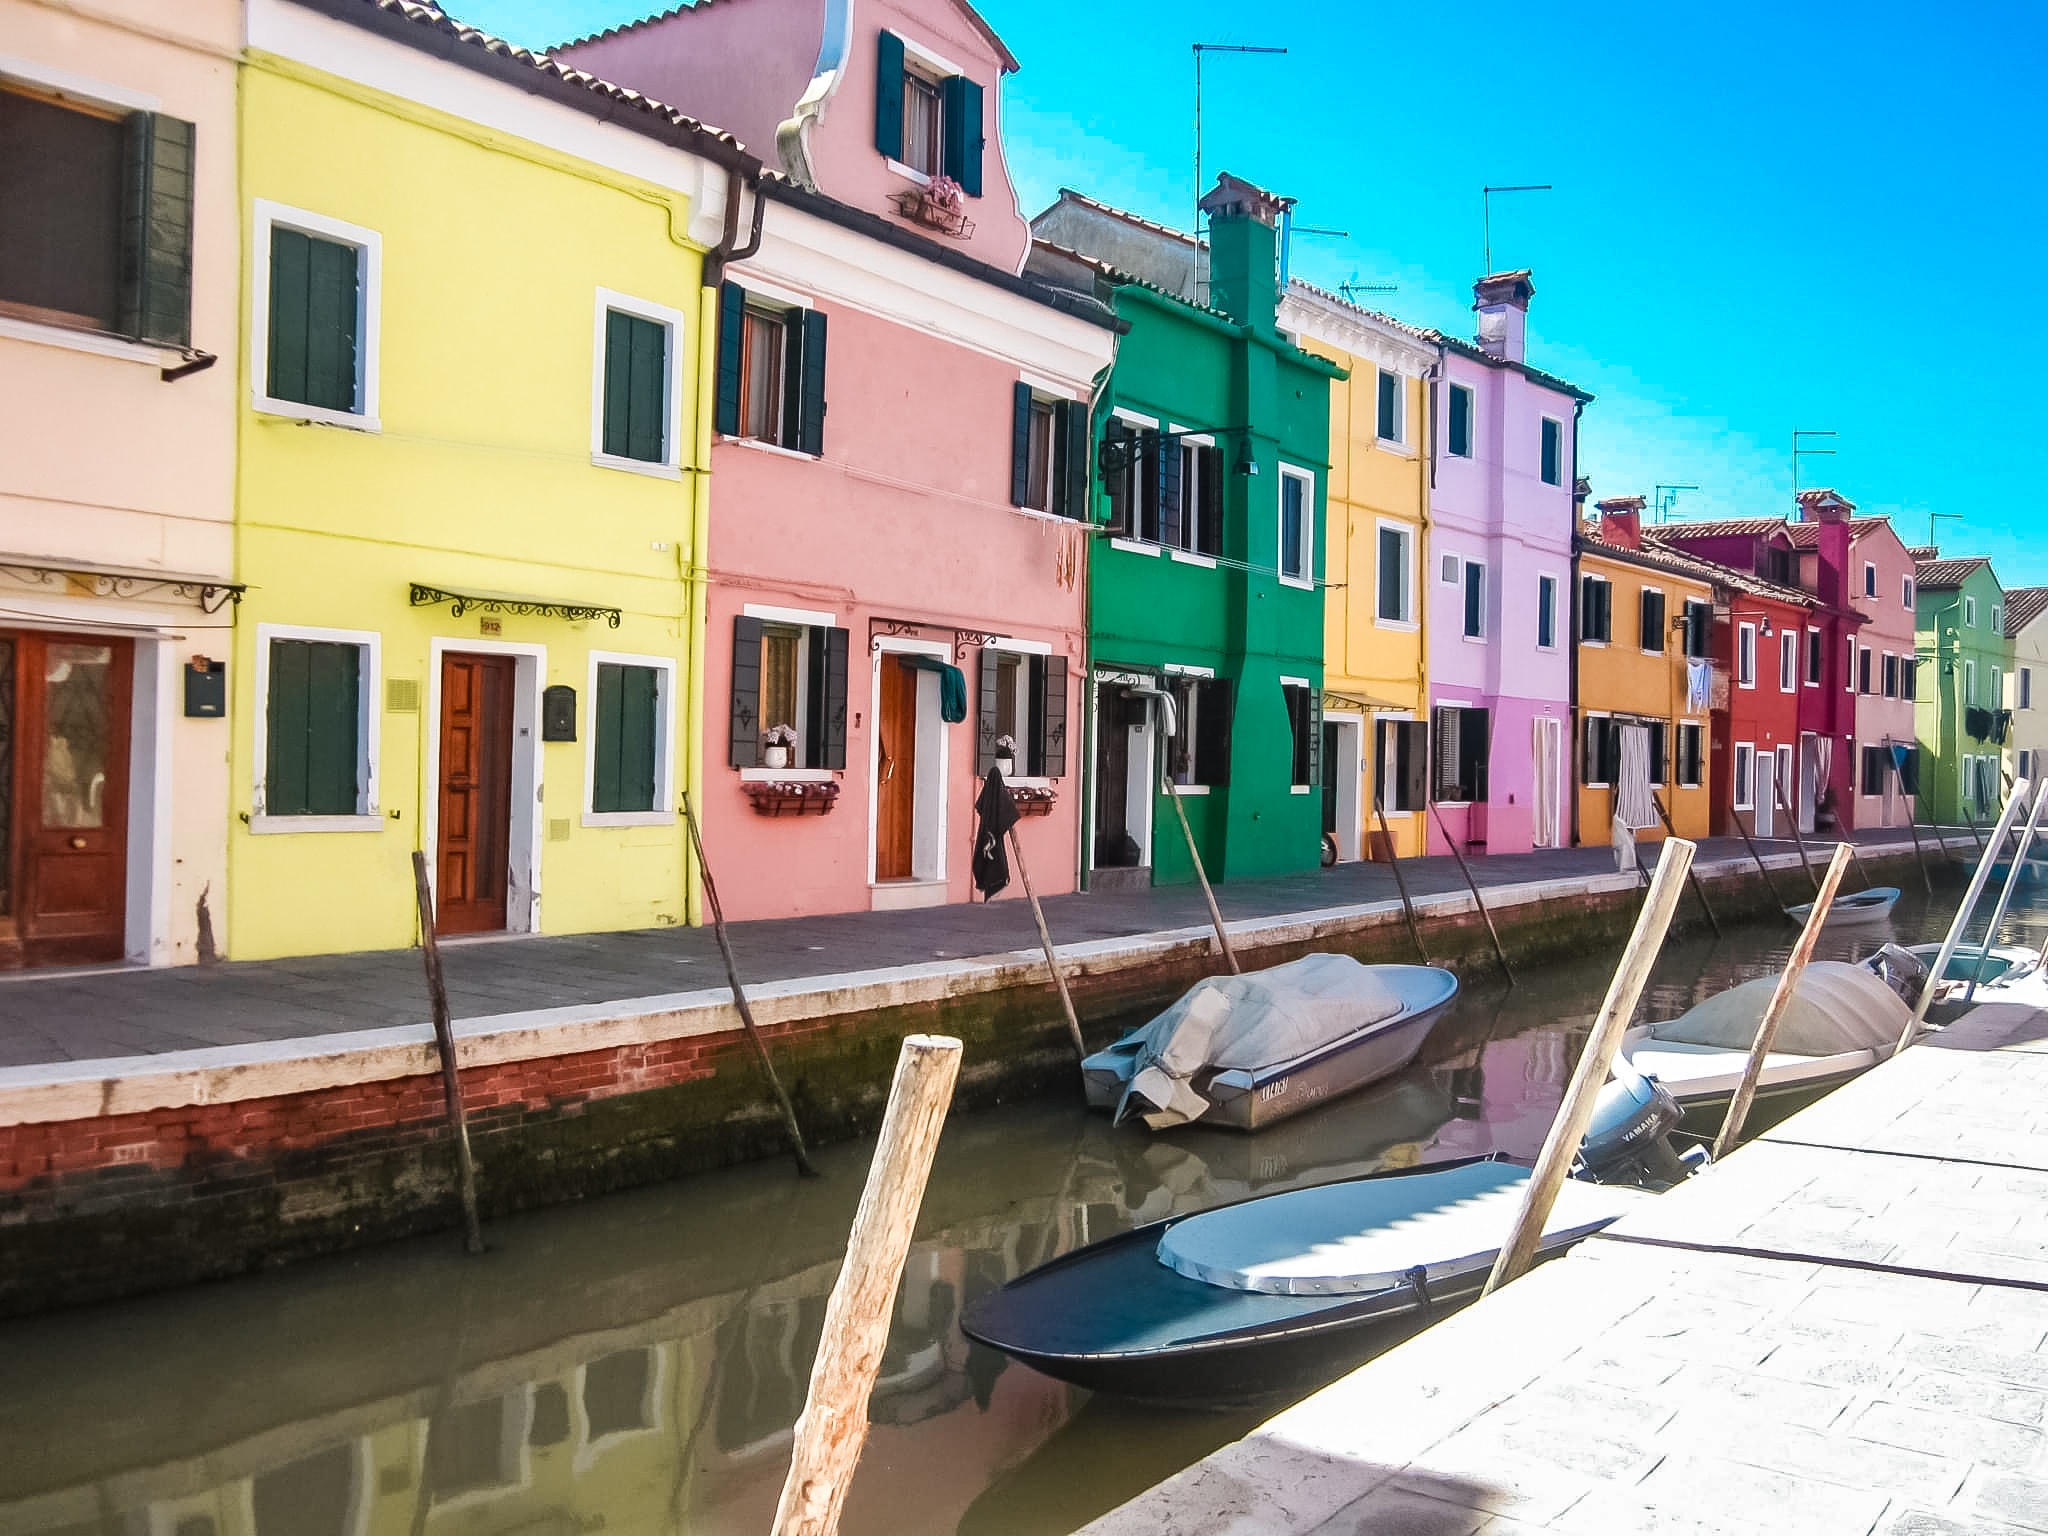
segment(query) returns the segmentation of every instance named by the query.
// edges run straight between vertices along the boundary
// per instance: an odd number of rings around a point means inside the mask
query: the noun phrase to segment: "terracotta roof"
[[[1937,546],[1907,546],[1906,553],[1917,562],[1925,562],[1939,559],[1939,551]]]
[[[1664,530],[1644,530],[1644,540],[1656,553],[1679,561],[1716,584],[1757,596],[1806,607],[1820,606],[1818,595],[1770,581],[1750,573],[1671,548],[1659,542],[1656,536]]]
[[[1765,535],[1788,527],[1786,518],[1752,517],[1744,518],[1681,520],[1659,526],[1659,536],[1692,535],[1708,537]]]
[[[1326,303],[1343,308],[1370,320],[1397,330],[1419,342],[1434,346],[1434,339],[1430,333],[1382,312],[1365,307],[1339,294],[1310,283],[1298,277],[1290,276],[1288,286],[1290,290],[1298,289]]]
[[[625,23],[570,41],[554,45],[550,51],[557,51],[608,38],[664,22],[680,15],[720,3],[735,3],[735,0],[697,0],[697,4],[685,3],[643,18]],[[1021,66],[991,26],[967,0],[954,0],[994,49],[1005,73],[1016,72]]]
[[[1788,521],[1786,525],[1795,546],[1803,549],[1817,547],[1820,523],[1799,521]],[[1877,516],[1853,518],[1849,520],[1852,540],[1875,528],[1887,525],[1887,519]]]
[[[1574,547],[1578,552],[1659,571],[1696,581],[1710,587],[1720,583],[1719,566],[1665,549],[1630,549],[1607,542],[1594,531],[1582,528],[1575,534]]]
[[[2007,590],[2005,594],[2005,633],[2008,638],[2015,638],[2024,627],[2048,611],[2048,587],[2034,586]]]
[[[1916,576],[1918,587],[1922,590],[1951,590],[1957,588],[1979,567],[1989,567],[1988,557],[1963,557],[1947,559],[1917,559]]]
[[[431,0],[293,0],[305,8],[381,34],[409,47],[446,58],[452,63],[508,81],[536,94],[551,94],[582,111],[758,175],[759,163],[731,133],[709,126],[664,103],[455,20]]]
[[[1516,362],[1495,356],[1471,341],[1432,328],[1421,333],[1426,340],[1482,364],[1520,373],[1535,383],[1568,395],[1582,402],[1591,402],[1595,396],[1568,381],[1523,362]]]

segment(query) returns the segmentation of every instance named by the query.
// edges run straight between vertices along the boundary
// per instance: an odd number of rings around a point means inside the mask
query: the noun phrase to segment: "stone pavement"
[[[1286,1411],[1247,1437],[1086,1528],[1091,1535],[1511,1536],[1515,1533],[1883,1533],[1887,1536],[2048,1533],[2048,1053],[2048,1011],[1994,1004],[1875,1070],[1579,1248]]]
[[[412,949],[166,969],[118,968],[87,972],[11,974],[0,978],[0,1068],[249,1045],[418,1024],[426,1013],[418,950]],[[658,996],[724,985],[723,970],[709,929],[667,929],[620,933],[526,937],[445,943],[443,952],[453,1014],[468,1019]],[[742,979],[751,984],[839,976],[887,967],[1037,949],[1029,909],[1014,890],[996,903],[737,923],[730,928]],[[1195,886],[1178,886],[1110,894],[1070,894],[1046,900],[1048,925],[1060,945],[1127,938],[1207,924],[1206,910]],[[1394,875],[1384,864],[1352,863],[1303,875],[1219,885],[1216,896],[1227,920],[1245,920],[1397,900]],[[1611,850],[1597,847],[1471,859],[1481,889],[1615,872]],[[1440,856],[1402,863],[1410,889],[1417,897],[1465,890],[1454,860]],[[1754,868],[1740,839],[1703,839],[1700,867],[1719,861]],[[1894,855],[1911,847],[1896,830],[1858,835],[1858,844]],[[1760,844],[1774,868],[1798,863],[1792,842]],[[1779,874],[1789,900],[1801,877]]]

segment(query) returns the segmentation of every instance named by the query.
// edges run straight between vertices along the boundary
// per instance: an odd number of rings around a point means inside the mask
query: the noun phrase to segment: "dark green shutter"
[[[727,280],[720,288],[718,350],[714,428],[721,434],[736,436],[740,430],[740,399],[742,388],[742,354],[744,323],[745,290],[738,284]]]
[[[594,777],[591,809],[598,813],[643,812],[655,810],[655,780],[659,725],[657,717],[658,675],[655,669],[606,663],[598,667],[593,727]]]
[[[1665,600],[1662,592],[1645,588],[1641,594],[1640,624],[1641,632],[1641,649],[1661,653],[1666,649],[1664,628],[1665,620]]]
[[[1060,500],[1055,510],[1067,517],[1085,521],[1088,516],[1088,497],[1092,441],[1089,410],[1087,402],[1067,401],[1060,404],[1057,426],[1064,443]]]
[[[1106,486],[1109,514],[1105,527],[1111,535],[1127,535],[1134,525],[1130,493],[1138,478],[1128,472],[1128,466],[1140,456],[1140,440],[1134,438],[1122,418],[1111,414],[1105,424],[1103,440],[1108,464],[1115,467],[1106,471]]]
[[[1227,787],[1229,782],[1234,699],[1231,682],[1226,679],[1201,679],[1194,684],[1199,700],[1195,714],[1194,770],[1196,782],[1213,787]]]
[[[265,812],[278,816],[307,814],[307,775],[310,645],[304,642],[273,640],[270,647],[267,712],[268,752],[267,756]]]
[[[1029,500],[1030,438],[1033,391],[1028,383],[1019,380],[1013,386],[1012,461],[1011,501],[1013,506],[1026,506]]]
[[[878,151],[893,160],[901,161],[903,153],[904,82],[905,60],[903,40],[898,36],[884,29],[878,35],[877,76],[875,107],[875,144]]]
[[[760,766],[762,745],[760,717],[762,620],[739,614],[734,619],[734,634],[729,722],[729,765],[739,769]]]
[[[1472,422],[1471,418],[1472,394],[1462,386],[1453,385],[1449,392],[1449,451],[1456,456],[1470,456],[1472,449]]]
[[[1399,809],[1411,812],[1423,809],[1428,799],[1429,722],[1419,720],[1397,723],[1396,730],[1398,738],[1397,763]]]
[[[822,761],[814,765],[841,771],[846,767],[846,735],[849,681],[848,673],[849,631],[835,627],[823,631],[824,666],[823,671],[824,714],[821,748]],[[814,677],[812,687],[816,689],[818,680]]]
[[[1384,441],[1397,441],[1399,437],[1398,411],[1399,399],[1399,377],[1380,370],[1377,376],[1377,436]]]
[[[823,418],[826,410],[826,368],[827,322],[824,313],[806,309],[801,314],[802,341],[801,356],[802,386],[797,445],[801,452],[815,456],[822,455]]]
[[[273,816],[357,814],[359,807],[360,648],[352,644],[287,640],[271,641],[267,709],[266,813]]]
[[[1160,537],[1168,517],[1180,515],[1183,494],[1182,453],[1179,439],[1159,431],[1151,431],[1149,437],[1156,455],[1156,510],[1152,528],[1148,532],[1151,537]]]
[[[784,352],[781,375],[782,391],[781,414],[776,442],[779,446],[795,449],[802,440],[801,425],[804,418],[804,390],[806,382],[804,367],[805,331],[800,310],[782,311],[781,320]]]
[[[1040,664],[1035,668],[1033,680],[1039,703],[1037,712],[1038,724],[1039,773],[1052,778],[1063,778],[1066,761],[1066,741],[1068,725],[1068,668],[1065,656],[1052,655],[1040,659]]]
[[[942,83],[943,142],[942,147],[942,170],[956,181],[968,196],[980,197],[982,193],[983,121],[983,89],[978,83],[963,76],[952,76]],[[899,99],[899,134],[901,116]]]
[[[359,253],[356,248],[279,226],[272,226],[270,334],[267,389],[272,398],[343,412],[356,412]]]
[[[603,451],[611,456],[655,463],[663,462],[666,436],[667,328],[659,323],[616,310],[607,311]]]
[[[1302,690],[1306,695],[1306,775],[1298,782],[1312,786],[1319,786],[1322,781],[1321,771],[1322,749],[1322,706],[1320,689],[1312,687]]]
[[[993,766],[996,756],[995,743],[1000,702],[1000,668],[1001,653],[989,647],[980,650],[977,694],[978,706],[976,733],[976,779],[983,779]]]
[[[1561,484],[1561,429],[1558,423],[1548,418],[1543,418],[1541,428],[1541,477],[1546,484],[1556,485]]]
[[[120,330],[124,334],[179,347],[190,346],[190,318],[195,128],[191,122],[139,111],[125,121],[121,270]]]

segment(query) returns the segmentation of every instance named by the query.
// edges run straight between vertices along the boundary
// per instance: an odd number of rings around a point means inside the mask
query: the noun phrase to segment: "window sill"
[[[741,783],[799,782],[804,783],[824,783],[835,782],[839,770],[795,767],[780,768],[754,767],[738,769]]]
[[[1477,645],[1485,645],[1488,637],[1481,635],[1465,634],[1460,637],[1465,643]]]
[[[1143,556],[1156,556],[1164,552],[1160,546],[1120,536],[1112,535],[1109,540],[1112,548]]]
[[[662,809],[642,812],[585,812],[581,818],[581,825],[586,828],[622,828],[672,825],[676,819],[674,814]]]
[[[298,425],[324,425],[370,434],[381,433],[381,421],[377,417],[359,413],[345,412],[258,395],[252,399],[252,409],[259,414],[285,418]]]
[[[1013,504],[1010,510],[1016,513],[1033,519],[1063,524],[1070,524],[1086,526],[1082,519],[1071,517],[1065,514],[1028,506],[1018,506]]]
[[[1304,796],[1311,794],[1314,790],[1314,786],[1304,785],[1290,785],[1290,794]]]
[[[1582,637],[1579,643],[1582,648],[1591,649],[1606,649],[1609,642]]]
[[[1376,616],[1373,622],[1376,628],[1409,633],[1416,633],[1420,626],[1413,620],[1390,619]]]
[[[1315,583],[1312,579],[1290,576],[1283,574],[1278,577],[1279,583],[1283,586],[1311,592],[1315,590]]]
[[[719,443],[807,463],[820,462],[823,457],[744,435],[719,434],[717,439]]]
[[[1399,457],[1412,459],[1417,456],[1415,450],[1402,441],[1376,438],[1375,443],[1376,449]]]
[[[1196,797],[1204,797],[1210,794],[1211,785],[1175,785],[1173,790],[1167,793],[1183,798]]]
[[[645,461],[598,452],[592,452],[591,462],[594,467],[616,470],[671,481],[680,481],[682,477],[681,468],[675,464]]]
[[[1006,787],[1014,788],[1051,790],[1056,788],[1058,782],[1047,776],[1039,775],[1019,775],[1005,778]]]
[[[921,187],[930,187],[933,177],[893,158],[885,157],[885,164],[891,173]]]
[[[386,819],[380,814],[338,815],[274,816],[259,813],[251,816],[248,825],[250,832],[257,835],[271,835],[313,833],[361,833],[381,831]]]
[[[157,368],[172,366],[183,360],[183,353],[156,343],[137,341],[103,332],[0,316],[0,337],[76,352],[134,362]]]
[[[1177,563],[1213,570],[1217,568],[1217,561],[1215,557],[1170,548],[1166,551],[1170,559]]]

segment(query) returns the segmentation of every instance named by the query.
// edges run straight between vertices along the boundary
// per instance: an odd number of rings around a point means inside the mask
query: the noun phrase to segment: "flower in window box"
[[[789,765],[790,754],[797,741],[797,733],[792,726],[785,724],[776,724],[763,733],[765,767],[782,768]]]
[[[932,178],[925,189],[926,199],[931,205],[949,212],[959,212],[962,206],[964,195],[961,185],[949,176],[941,174]]]
[[[994,743],[995,765],[1006,779],[1014,776],[1015,768],[1016,741],[1012,735],[1002,734],[997,737]]]

